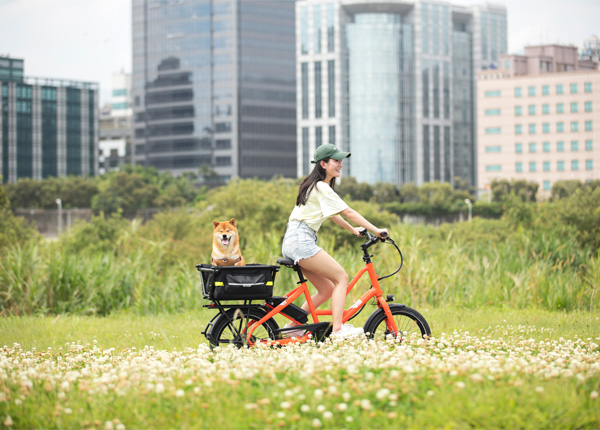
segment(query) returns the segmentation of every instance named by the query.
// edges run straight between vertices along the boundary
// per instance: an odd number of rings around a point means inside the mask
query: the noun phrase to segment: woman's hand
[[[375,232],[378,237],[383,239],[389,237],[389,233],[388,233],[387,229],[376,229],[376,231]],[[384,236],[381,235],[384,234]]]
[[[364,228],[360,227],[352,227],[352,233],[357,236],[361,236],[360,231]]]

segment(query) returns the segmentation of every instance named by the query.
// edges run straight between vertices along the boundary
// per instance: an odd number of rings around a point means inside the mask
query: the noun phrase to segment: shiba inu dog
[[[213,225],[214,231],[213,235],[212,260],[212,264],[218,266],[245,266],[245,261],[241,253],[239,243],[239,237],[235,219],[233,218],[229,221],[223,222],[213,221]]]

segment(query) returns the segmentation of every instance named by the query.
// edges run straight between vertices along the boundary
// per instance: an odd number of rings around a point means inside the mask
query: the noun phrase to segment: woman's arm
[[[331,216],[331,220],[338,225],[346,229],[352,233],[358,236],[361,234],[359,232],[360,228],[354,227],[349,224],[341,215],[336,215],[332,217]]]
[[[343,215],[350,221],[362,227],[363,227],[379,236],[384,232],[388,233],[386,229],[380,229],[376,227],[372,224],[356,211],[350,208],[347,208],[340,213]],[[345,228],[347,228],[341,224],[334,220],[335,223]],[[339,215],[336,216],[339,217]]]

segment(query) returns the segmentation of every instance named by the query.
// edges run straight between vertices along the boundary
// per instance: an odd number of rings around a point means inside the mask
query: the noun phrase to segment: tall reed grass
[[[202,297],[200,278],[194,264],[210,262],[211,216],[196,212],[180,211],[163,214],[145,225],[103,219],[76,228],[55,242],[30,242],[5,249],[0,262],[0,312],[15,315],[42,313],[59,314],[63,313],[105,315],[128,308],[142,315],[198,309],[205,303]],[[416,307],[431,306],[537,308],[552,310],[597,310],[599,306],[600,257],[559,235],[522,228],[511,229],[506,220],[485,220],[476,218],[471,222],[434,227],[398,224],[391,226],[390,233],[402,249],[405,265],[399,274],[381,282],[386,293],[396,295],[396,300]],[[244,257],[248,263],[275,264],[280,255],[282,231],[246,231],[240,221]],[[361,238],[346,235],[342,244],[338,235],[329,235],[326,230],[320,234],[319,245],[332,254],[352,277],[363,264],[360,248]],[[394,247],[381,244],[373,248],[375,266],[380,275],[393,272],[400,262]],[[298,278],[292,270],[282,267],[276,279],[275,294],[281,295],[295,287]],[[370,286],[366,276],[349,296],[348,302],[357,298]],[[102,226],[92,242],[88,238],[95,222]]]

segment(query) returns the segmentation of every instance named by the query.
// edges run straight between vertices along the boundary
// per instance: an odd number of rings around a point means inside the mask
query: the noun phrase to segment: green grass
[[[429,319],[434,339],[422,343],[415,340],[399,345],[369,342],[291,346],[285,348],[238,350],[230,347],[211,351],[201,333],[214,312],[203,309],[178,315],[160,314],[148,317],[125,312],[107,317],[69,316],[0,317],[0,428],[34,428],[95,428],[99,429],[168,428],[364,428],[596,428],[600,425],[600,399],[594,398],[600,390],[600,316],[586,312],[554,312],[533,309],[518,310],[489,307],[473,310],[451,307],[418,309]],[[358,326],[368,317],[369,308],[355,322]]]

